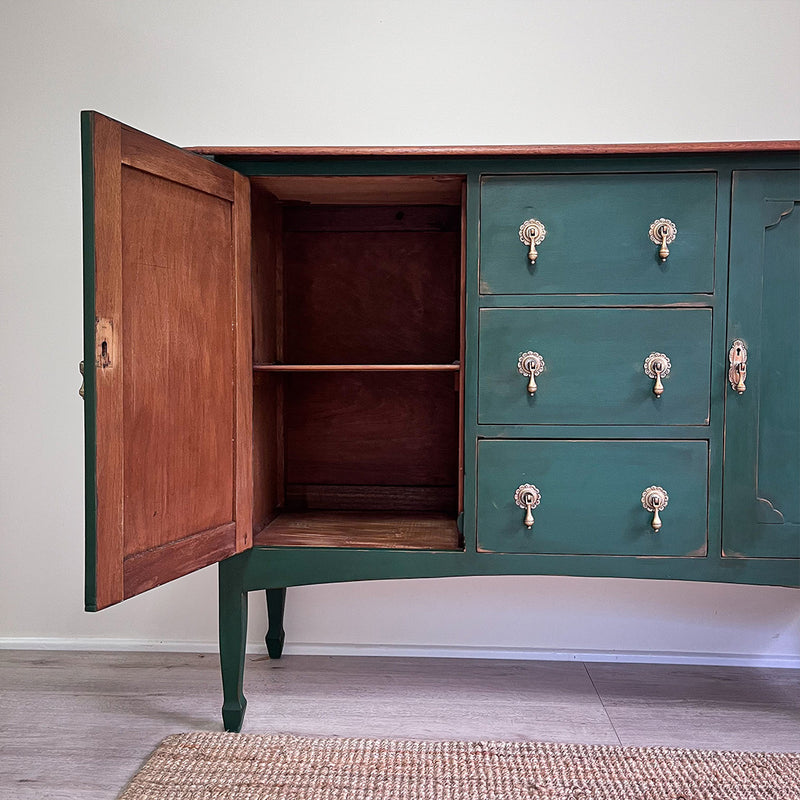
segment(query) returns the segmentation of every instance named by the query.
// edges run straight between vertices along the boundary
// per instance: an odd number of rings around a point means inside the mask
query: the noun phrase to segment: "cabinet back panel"
[[[253,190],[251,196],[252,238],[252,278],[253,358],[254,362],[270,362],[281,358],[282,312],[281,298],[282,220],[282,208],[274,197],[262,190]]]
[[[453,373],[320,373],[285,376],[286,480],[289,485],[409,487],[455,487],[457,483],[458,457],[458,396]]]
[[[123,297],[139,300],[123,304],[123,338],[128,356],[124,371],[125,497],[124,510],[125,552],[131,554],[155,548],[191,531],[202,531],[229,523],[234,519],[233,498],[234,450],[234,403],[231,391],[234,363],[230,332],[234,313],[233,277],[229,264],[232,245],[230,204],[218,198],[134,169],[123,168],[122,198],[123,236]]]
[[[288,363],[451,363],[459,358],[460,247],[459,208],[428,206],[399,208],[311,207],[307,209],[286,209],[287,227],[284,240],[285,332],[284,360]]]
[[[456,506],[457,494],[457,486],[403,486],[288,484],[286,488],[286,507],[291,509],[364,510],[404,512],[417,511],[439,511],[451,514]]]

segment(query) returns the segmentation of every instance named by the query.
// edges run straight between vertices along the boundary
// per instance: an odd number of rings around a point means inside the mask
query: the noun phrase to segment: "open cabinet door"
[[[252,546],[252,390],[249,184],[239,173],[144,134],[94,112],[82,112],[84,218],[86,488],[86,609],[99,610]]]

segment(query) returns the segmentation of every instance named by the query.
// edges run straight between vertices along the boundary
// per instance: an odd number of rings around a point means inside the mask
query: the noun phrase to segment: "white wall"
[[[77,395],[81,349],[81,279],[79,109],[96,109],[178,144],[459,144],[722,140],[792,138],[800,134],[800,4],[795,0],[585,0],[360,2],[161,0],[2,0],[0,39],[0,198],[2,368],[0,480],[0,634],[8,644],[25,639],[108,645],[114,640],[212,644],[216,639],[216,573],[213,567],[97,615],[83,614],[82,404]],[[566,578],[491,578],[345,585],[290,590],[287,626],[291,643],[369,644],[644,652],[742,654],[785,662],[800,659],[800,592],[785,589]],[[264,618],[260,596],[250,624],[254,642],[263,635]]]

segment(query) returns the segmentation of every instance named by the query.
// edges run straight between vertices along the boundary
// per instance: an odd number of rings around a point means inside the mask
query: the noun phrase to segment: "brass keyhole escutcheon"
[[[517,365],[519,373],[529,377],[527,388],[528,393],[532,396],[537,392],[538,387],[535,378],[541,374],[545,367],[545,363],[543,358],[538,352],[532,351],[528,351],[520,354]]]
[[[519,237],[521,242],[529,247],[528,257],[531,264],[534,264],[538,256],[538,252],[535,246],[542,243],[547,233],[543,224],[538,219],[532,218],[522,223],[519,229]]]
[[[675,225],[671,220],[665,218],[661,218],[654,221],[651,225],[649,231],[650,240],[655,244],[659,245],[658,255],[662,263],[666,261],[669,255],[669,249],[667,245],[672,243],[675,239],[677,234],[677,229]]]
[[[655,381],[653,388],[653,392],[658,398],[663,394],[664,388],[661,378],[670,375],[671,363],[669,358],[664,353],[653,352],[645,359],[644,366],[644,371],[647,376]]]
[[[651,523],[652,528],[656,533],[662,528],[662,522],[660,516],[660,512],[667,506],[669,498],[665,490],[659,486],[650,486],[643,492],[641,500],[644,509],[654,514]]]
[[[729,354],[729,368],[728,375],[729,381],[733,389],[739,394],[743,394],[746,389],[745,382],[747,366],[747,350],[743,341],[739,339],[733,341]]]
[[[538,506],[542,497],[536,486],[529,484],[523,484],[518,487],[514,496],[515,503],[521,508],[525,509],[525,514],[523,524],[529,529],[534,525],[534,519],[531,511]]]

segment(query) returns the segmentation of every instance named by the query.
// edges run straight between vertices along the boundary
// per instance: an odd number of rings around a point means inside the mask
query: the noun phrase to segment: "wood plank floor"
[[[291,656],[275,661],[249,655],[245,683],[249,703],[244,731],[252,733],[285,732],[309,735],[482,739],[519,739],[603,744],[656,745],[717,749],[800,751],[800,670],[550,662]],[[189,730],[220,730],[221,695],[217,656],[197,654],[0,651],[0,799],[113,800],[164,735]]]

